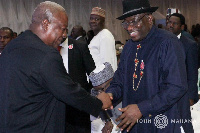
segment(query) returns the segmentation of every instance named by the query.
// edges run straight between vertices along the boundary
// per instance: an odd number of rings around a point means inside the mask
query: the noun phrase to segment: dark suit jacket
[[[68,45],[73,45],[73,47],[72,49],[68,49],[68,62],[69,74],[73,81],[80,83],[82,87],[86,89],[89,93],[91,91],[92,85],[88,83],[86,74],[86,72],[88,76],[95,68],[95,64],[93,59],[89,51],[87,43],[85,43],[82,41],[74,40],[69,38],[68,41]]]
[[[84,41],[79,41],[72,39],[69,38],[68,41],[68,46],[73,44],[73,48],[72,49],[68,49],[68,68],[70,77],[74,80],[73,81],[80,83],[83,88],[89,92],[90,92],[91,89],[92,87],[91,81],[90,83],[88,83],[86,74],[86,72],[88,76],[95,68],[95,64],[93,59],[89,51],[87,43],[83,42]],[[89,130],[90,130],[90,124],[91,126],[89,114],[74,108],[70,106],[67,106],[67,123],[72,125],[66,128],[68,132],[72,132],[74,131],[70,128],[77,128],[78,125],[80,129],[81,127],[86,128]]]
[[[195,103],[197,102],[199,98],[198,97],[198,90],[197,86],[198,74],[198,52],[197,43],[194,41],[190,39],[183,35],[181,35],[180,40],[182,42],[185,52],[186,57],[186,61],[184,62],[186,62],[187,78],[188,85],[189,99],[193,99]]]
[[[96,98],[91,96],[78,84],[74,83],[66,72],[64,67],[62,58],[58,51],[54,48],[43,43],[40,38],[28,30],[21,35],[17,38],[13,40],[7,45],[2,54],[0,58],[0,95],[1,99],[0,104],[0,132],[2,133],[6,132],[7,133],[65,133],[66,122],[65,118],[66,110],[66,104],[70,105],[91,114],[98,116],[101,110],[102,106],[102,102]]]
[[[87,43],[87,41],[84,37],[80,37],[78,40],[79,41],[83,41],[81,42]]]

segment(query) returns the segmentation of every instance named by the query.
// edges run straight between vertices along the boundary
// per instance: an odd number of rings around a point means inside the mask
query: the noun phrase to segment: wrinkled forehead
[[[62,12],[58,13],[54,15],[54,19],[52,21],[61,25],[64,25],[66,28],[68,25],[68,17],[66,13],[65,12]]]

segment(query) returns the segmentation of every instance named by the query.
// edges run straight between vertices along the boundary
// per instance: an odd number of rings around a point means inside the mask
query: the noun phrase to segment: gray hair
[[[54,15],[58,13],[59,12],[64,12],[66,13],[65,9],[60,5],[54,2],[48,1],[44,1],[46,2],[41,2],[35,9],[32,16],[32,23],[39,23],[46,19],[50,22],[54,19]]]

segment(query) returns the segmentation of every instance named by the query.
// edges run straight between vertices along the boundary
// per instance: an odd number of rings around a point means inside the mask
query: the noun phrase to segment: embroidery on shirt
[[[140,65],[140,76],[139,74],[140,78],[139,81],[136,88],[135,89],[134,82],[135,84],[135,79],[139,78],[138,77],[136,74],[137,67],[139,63],[139,60],[137,58],[137,54],[139,50],[141,47],[141,46],[139,43],[137,46],[137,50],[135,60],[134,59],[135,65],[135,69],[133,75],[133,90],[136,91],[137,91],[138,88],[140,84],[141,80],[143,76],[144,71],[143,73],[144,68],[145,64],[144,66],[144,62],[145,61],[141,60]]]

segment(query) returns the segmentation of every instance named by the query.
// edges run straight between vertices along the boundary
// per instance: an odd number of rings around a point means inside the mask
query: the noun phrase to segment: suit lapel
[[[72,73],[72,69],[74,65],[73,66],[74,55],[73,57],[74,53],[74,48],[73,48],[75,46],[71,46],[73,47],[71,48],[69,50],[69,46],[72,45],[73,45],[73,40],[69,38],[68,41],[68,63],[69,67],[68,65],[69,73],[69,75],[71,71]]]

